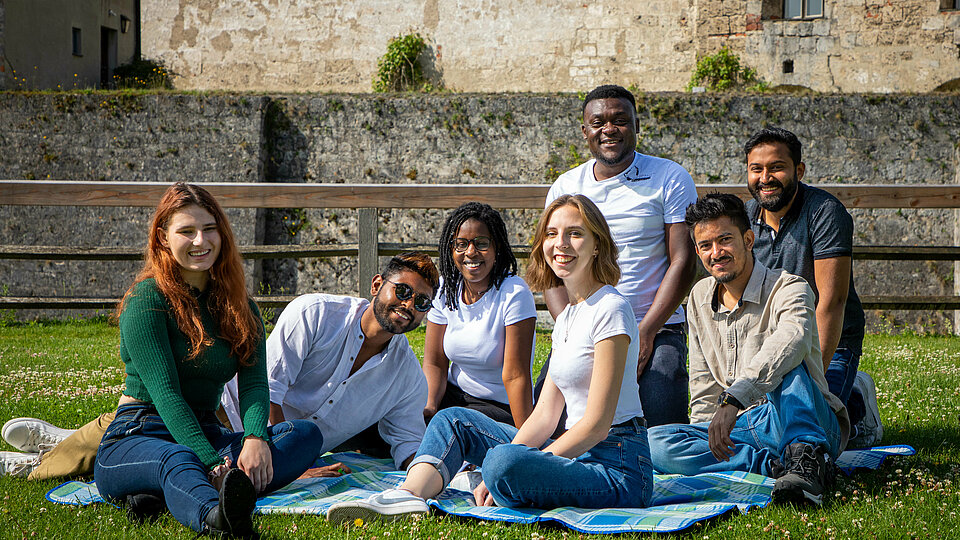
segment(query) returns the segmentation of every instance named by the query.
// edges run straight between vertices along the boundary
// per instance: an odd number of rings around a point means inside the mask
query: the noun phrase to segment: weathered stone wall
[[[579,130],[580,99],[571,95],[378,95],[176,96],[137,98],[138,108],[106,105],[113,97],[78,95],[69,110],[60,110],[65,96],[0,96],[0,117],[14,118],[14,131],[0,130],[0,177],[130,180],[157,180],[380,183],[544,183],[589,156]],[[638,96],[641,151],[678,160],[700,184],[744,182],[742,143],[758,127],[774,123],[796,132],[803,142],[809,183],[960,183],[960,96],[773,96],[650,94]],[[140,245],[147,211],[112,214],[100,209],[17,208],[0,206],[0,244]],[[858,244],[955,245],[954,210],[854,210]],[[41,285],[58,294],[88,293],[90,286],[115,278],[121,290],[134,271],[112,269],[103,277],[101,263],[34,263],[14,268],[10,261],[0,261],[0,284],[9,284],[8,295],[39,294]],[[349,210],[290,210],[263,210],[262,243],[332,244],[357,241],[356,212]],[[855,270],[860,294],[954,294],[953,263],[856,261]],[[274,293],[336,292],[358,295],[355,258],[264,262],[261,282]],[[381,241],[435,243],[445,212],[437,210],[381,210]],[[951,312],[891,312],[870,314],[871,325],[909,325],[914,328],[949,329]],[[508,211],[511,241],[528,243],[538,211]],[[258,220],[234,216],[238,228]]]
[[[377,60],[391,37],[417,31],[430,41],[430,51],[423,60],[429,74],[453,90],[477,92],[531,91],[574,91],[595,85],[597,80],[620,80],[650,91],[677,90],[685,84],[694,61],[692,43],[693,0],[654,0],[634,3],[603,0],[597,2],[524,0],[512,2],[437,0],[346,2],[342,0],[315,0],[305,2],[164,0],[143,3],[143,51],[146,56],[158,58],[179,75],[175,81],[179,88],[287,91],[369,91]]]
[[[263,167],[260,144],[263,112],[269,100],[263,97],[145,96],[0,94],[0,116],[5,120],[0,135],[0,178],[133,181],[186,181],[255,182],[262,178]],[[152,208],[0,206],[0,244],[93,247],[144,247]],[[9,296],[59,296],[120,297],[142,264],[138,262],[53,261],[0,260],[0,291]],[[254,244],[263,242],[262,210],[228,210],[239,243]],[[75,310],[38,312],[30,310],[23,316],[71,316],[81,313]],[[247,263],[248,277],[253,285],[259,281],[259,264]]]
[[[680,91],[689,80],[698,56],[709,54],[727,44],[771,84],[803,86],[821,92],[927,92],[960,77],[960,11],[942,11],[934,0],[841,0],[825,2],[823,17],[807,20],[782,20],[782,0],[649,0],[644,2],[544,0],[493,2],[481,0],[372,0],[361,2],[322,0],[279,2],[268,0],[162,0],[142,3],[144,55],[161,60],[178,75],[174,80],[178,88],[276,91],[368,92],[379,55],[383,55],[390,37],[419,31],[431,44],[422,61],[433,80],[461,92],[581,92],[611,80],[646,91]],[[793,63],[793,73],[783,73],[786,61]]]
[[[825,2],[823,17],[806,20],[783,20],[782,0],[720,0],[699,3],[696,36],[698,54],[711,53],[726,45],[739,54],[747,65],[755,68],[763,79],[774,85],[797,85],[823,92],[925,92],[960,78],[960,11],[941,11],[938,1],[906,0],[895,2],[879,0],[840,0]],[[792,72],[786,72],[784,63],[789,63]]]

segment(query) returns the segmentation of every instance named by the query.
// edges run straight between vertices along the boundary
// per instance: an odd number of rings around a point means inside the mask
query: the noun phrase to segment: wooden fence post
[[[370,286],[372,279],[379,271],[379,243],[378,235],[379,221],[377,208],[358,208],[358,290],[359,296],[370,298]]]

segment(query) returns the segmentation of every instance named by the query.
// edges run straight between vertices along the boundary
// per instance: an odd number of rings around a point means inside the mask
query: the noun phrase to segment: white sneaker
[[[40,454],[36,453],[4,452],[0,452],[0,476],[7,476],[25,478],[40,464]]]
[[[392,521],[416,514],[429,514],[429,508],[425,501],[407,491],[398,489],[391,489],[360,500],[337,503],[331,506],[326,513],[328,521],[339,524],[354,522],[357,518],[367,521],[373,520]]]
[[[51,449],[76,431],[57,427],[50,423],[36,418],[15,418],[5,423],[0,433],[7,443],[23,452],[34,453]]]
[[[848,443],[847,448],[870,448],[877,445],[883,438],[883,427],[880,417],[875,384],[871,376],[865,372],[858,370],[854,384],[854,388],[860,391],[864,401],[866,412],[865,417],[856,424],[856,435]]]
[[[470,493],[483,481],[481,472],[478,470],[465,470],[457,473],[447,487]]]

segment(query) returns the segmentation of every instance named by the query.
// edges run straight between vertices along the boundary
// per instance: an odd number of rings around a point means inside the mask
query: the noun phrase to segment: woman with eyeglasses
[[[424,415],[428,420],[440,410],[457,406],[476,410],[497,421],[520,427],[533,410],[531,363],[533,352],[536,311],[534,299],[524,280],[516,275],[517,262],[509,244],[505,224],[499,213],[487,204],[469,202],[455,209],[446,220],[439,243],[439,269],[444,282],[428,316],[423,368],[428,383],[429,393]]]
[[[630,303],[613,287],[619,282],[618,251],[605,220],[596,205],[583,195],[563,195],[548,205],[538,225],[526,276],[535,291],[564,286],[571,301],[558,316],[552,335],[552,359],[544,388],[532,414],[519,429],[490,419],[474,410],[456,407],[439,412],[431,422],[401,486],[361,500],[337,503],[328,510],[328,520],[335,522],[377,518],[389,520],[430,512],[425,500],[438,496],[464,461],[481,466],[483,482],[474,490],[475,504],[550,509],[567,506],[586,508],[648,507],[652,496],[653,476],[646,428],[635,375],[639,356],[638,330]],[[565,405],[568,412],[565,432],[555,440],[551,437]]]

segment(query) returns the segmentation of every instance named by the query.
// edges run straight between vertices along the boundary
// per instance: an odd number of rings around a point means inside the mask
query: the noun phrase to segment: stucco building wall
[[[486,0],[369,0],[362,2],[327,0],[280,2],[273,0],[159,0],[142,3],[144,55],[161,60],[178,75],[174,82],[179,88],[284,91],[369,92],[378,57],[384,54],[389,38],[416,31],[429,40],[429,49],[421,60],[433,81],[462,92],[581,91],[612,81],[644,91],[679,91],[687,84],[698,57],[728,45],[772,84],[800,85],[821,92],[926,92],[960,77],[960,11],[942,11],[937,0],[903,0],[896,2],[869,0],[825,0],[823,16],[809,20],[781,20],[782,0],[650,0],[642,2],[517,0],[509,3]],[[784,61],[792,61],[794,72],[784,74]]]
[[[115,41],[108,49],[110,69],[132,61],[136,50],[136,17],[134,0],[5,0],[0,3],[0,60],[3,71],[0,75],[0,90],[69,89],[95,88],[101,86],[102,30],[110,31]],[[75,28],[80,30],[80,54],[73,54],[73,32]],[[121,31],[121,16],[130,20],[127,32]]]

